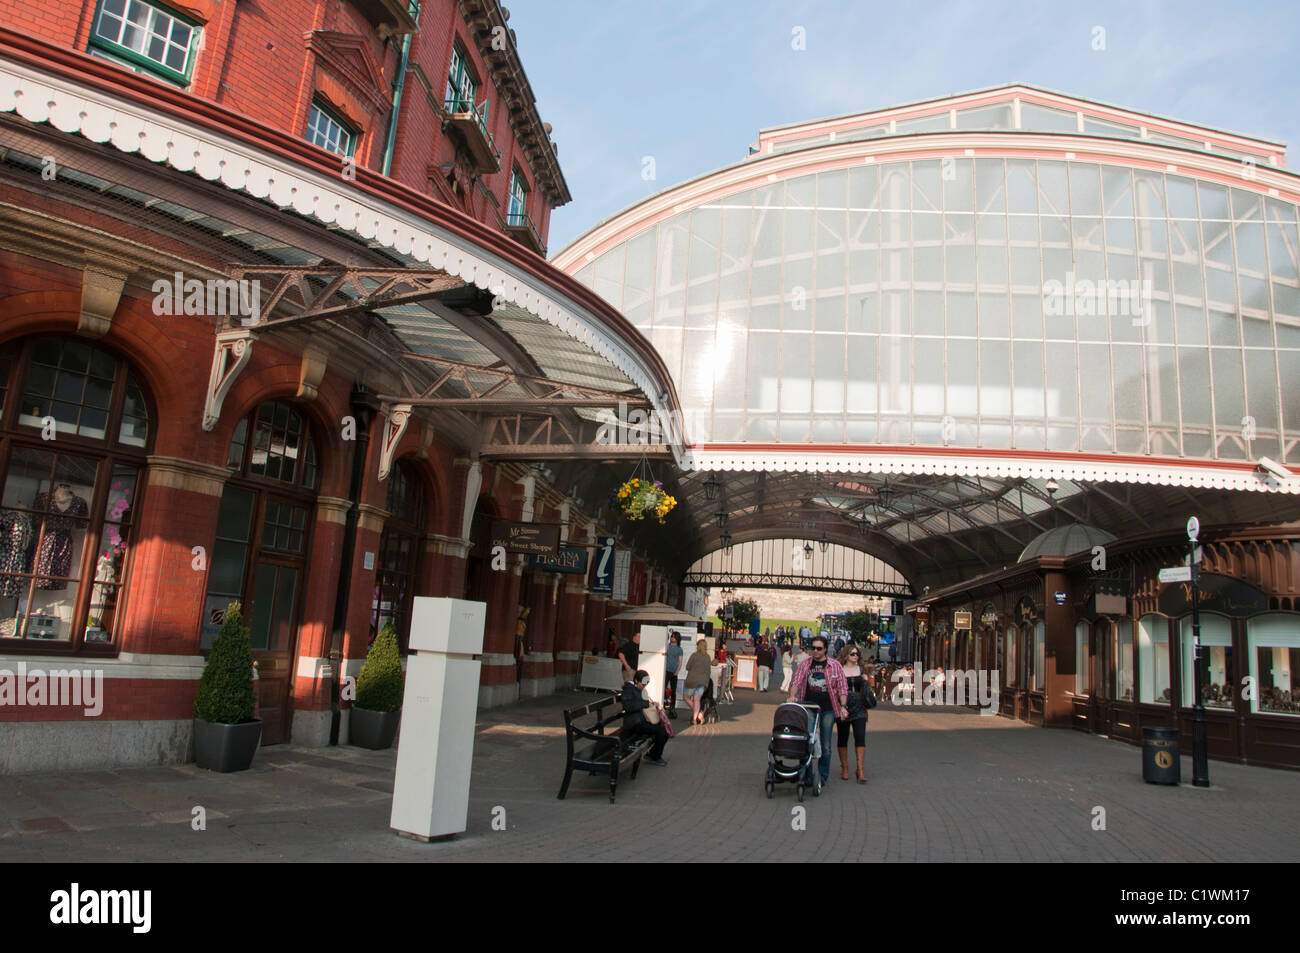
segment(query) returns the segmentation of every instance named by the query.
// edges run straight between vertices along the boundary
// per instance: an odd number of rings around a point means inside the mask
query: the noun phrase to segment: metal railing
[[[487,119],[489,100],[485,99],[481,105],[475,105],[472,99],[457,96],[447,97],[444,103],[444,111],[449,115],[471,115],[493,154],[499,160],[501,155],[500,151],[496,148],[494,138],[488,128]]]
[[[545,245],[539,230],[537,226],[526,210],[521,209],[507,212],[506,221],[508,227],[517,228],[526,228],[538,247],[544,250]]]

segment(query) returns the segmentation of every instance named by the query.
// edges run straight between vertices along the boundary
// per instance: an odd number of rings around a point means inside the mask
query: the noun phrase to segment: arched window
[[[209,574],[200,648],[209,649],[230,602],[241,602],[245,625],[250,627],[250,644],[259,667],[259,688],[264,746],[289,739],[289,693],[293,678],[292,666],[300,617],[318,475],[317,457],[307,420],[292,404],[272,400],[258,407],[237,424],[226,458],[231,475],[224,487],[218,515],[216,538]]]
[[[413,467],[403,461],[398,461],[389,474],[386,508],[390,514],[382,533],[372,608],[371,638],[385,625],[391,623],[397,628],[400,647],[405,650],[409,641],[410,614],[426,528],[426,505],[423,484]]]
[[[118,642],[122,587],[130,565],[141,473],[151,439],[150,414],[141,384],[124,360],[85,342],[53,336],[22,340],[0,351],[0,631],[3,646],[102,650]]]

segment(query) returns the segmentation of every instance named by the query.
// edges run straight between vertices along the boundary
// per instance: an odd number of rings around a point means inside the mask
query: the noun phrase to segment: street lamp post
[[[1199,564],[1196,559],[1197,539],[1199,532],[1199,520],[1194,516],[1189,519],[1187,526],[1192,597],[1192,620],[1193,636],[1195,697],[1193,731],[1193,785],[1199,787],[1209,787],[1207,742],[1202,688],[1203,684],[1203,662],[1200,639],[1199,608]]]

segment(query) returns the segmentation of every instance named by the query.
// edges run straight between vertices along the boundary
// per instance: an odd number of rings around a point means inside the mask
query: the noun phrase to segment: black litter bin
[[[1143,732],[1142,763],[1143,780],[1148,783],[1178,785],[1180,781],[1180,750],[1178,729],[1169,727],[1144,727]]]

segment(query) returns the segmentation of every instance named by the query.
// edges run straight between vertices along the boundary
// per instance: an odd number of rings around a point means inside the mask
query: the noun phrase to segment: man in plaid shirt
[[[791,681],[788,701],[819,705],[821,712],[819,726],[821,734],[822,750],[819,766],[822,783],[828,782],[831,762],[831,736],[835,720],[847,717],[847,680],[838,661],[827,657],[827,639],[819,635],[812,638],[812,654],[800,663]]]

